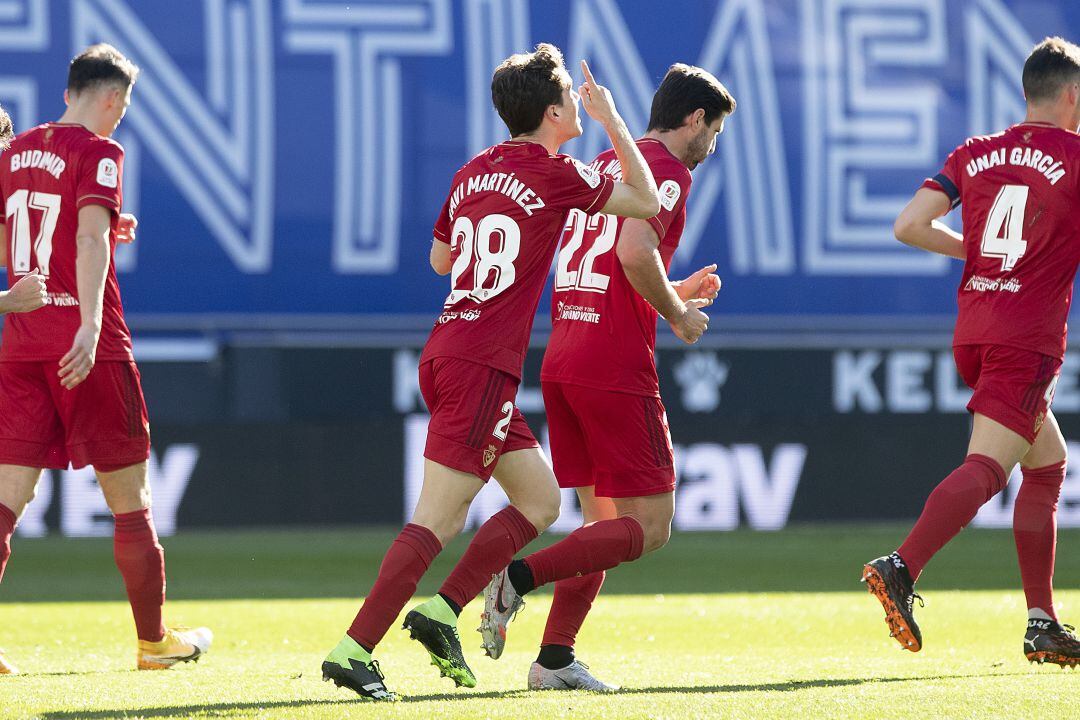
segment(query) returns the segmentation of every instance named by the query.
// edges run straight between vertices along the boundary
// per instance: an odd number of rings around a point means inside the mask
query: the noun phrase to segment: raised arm
[[[662,259],[658,250],[659,238],[650,224],[644,220],[628,219],[623,224],[616,248],[616,252],[627,278],[636,291],[669,322],[674,332],[680,339],[689,344],[695,343],[707,329],[709,317],[699,309],[710,305],[712,300],[708,297],[683,300],[674,285],[668,280]]]
[[[579,89],[583,107],[590,116],[605,128],[622,169],[622,182],[615,182],[612,193],[601,211],[608,214],[643,219],[656,215],[660,209],[657,188],[648,166],[619,113],[608,89],[597,84],[586,62],[582,60],[581,65],[586,81]]]
[[[959,259],[966,259],[962,235],[949,228],[937,218],[944,216],[950,209],[951,204],[947,195],[939,191],[924,187],[919,189],[908,204],[898,216],[894,224],[894,233],[896,238],[905,244],[939,254]]]
[[[88,205],[79,209],[76,243],[76,275],[81,321],[71,348],[60,361],[59,377],[63,386],[70,389],[84,381],[94,366],[97,346],[102,326],[103,297],[111,251],[109,239],[111,219],[110,210],[100,205]]]

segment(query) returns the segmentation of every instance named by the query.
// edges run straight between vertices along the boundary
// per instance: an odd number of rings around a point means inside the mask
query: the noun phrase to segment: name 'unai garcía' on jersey
[[[969,177],[975,177],[978,173],[988,169],[1007,164],[1031,168],[1042,174],[1052,185],[1056,185],[1059,180],[1067,174],[1062,161],[1055,160],[1052,156],[1038,149],[1029,147],[1014,147],[1010,149],[1000,148],[972,159],[967,163],[966,170]]]
[[[19,170],[35,168],[44,170],[49,173],[55,178],[59,179],[66,167],[66,161],[54,153],[40,150],[27,150],[19,152],[12,153],[10,159],[10,170],[13,174]]]
[[[449,211],[451,218],[456,217],[456,209],[462,200],[467,196],[483,192],[498,192],[512,199],[530,216],[536,211],[545,207],[545,202],[537,193],[520,180],[516,179],[514,173],[488,173],[472,176],[455,187],[450,200]]]

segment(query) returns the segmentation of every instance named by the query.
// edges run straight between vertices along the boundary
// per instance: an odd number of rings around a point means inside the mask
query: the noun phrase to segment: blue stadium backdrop
[[[432,224],[454,170],[474,153],[506,136],[488,98],[491,69],[503,58],[545,39],[561,46],[572,64],[584,56],[613,93],[632,131],[644,131],[653,89],[674,60],[703,65],[726,83],[740,103],[711,160],[696,171],[688,222],[673,274],[718,261],[725,284],[706,349],[686,353],[665,337],[661,361],[684,486],[682,527],[781,527],[789,520],[911,517],[939,475],[955,464],[966,430],[965,400],[946,353],[959,265],[900,246],[891,236],[891,220],[910,194],[966,136],[1002,128],[1023,116],[1019,71],[1032,44],[1048,34],[1080,39],[1080,4],[1064,0],[672,0],[662,3],[603,0],[63,0],[0,0],[0,99],[20,129],[60,116],[67,60],[95,40],[112,42],[143,67],[130,111],[117,136],[126,148],[125,208],[140,216],[139,241],[117,254],[122,288],[146,376],[156,443],[153,465],[164,529],[231,522],[235,515],[220,511],[247,497],[244,522],[400,522],[414,491],[424,409],[409,386],[417,349],[447,289],[426,265]],[[52,473],[22,532],[98,533],[103,512],[88,474]],[[1063,427],[1080,439],[1079,364],[1071,360],[1058,394]],[[606,145],[601,129],[586,121],[586,133],[565,150],[589,159]],[[1071,477],[1062,501],[1062,524],[1080,524],[1080,477]],[[522,404],[542,428],[534,378],[527,378]],[[377,488],[382,500],[357,518],[358,488]],[[1007,498],[981,518],[987,524],[1007,523]]]

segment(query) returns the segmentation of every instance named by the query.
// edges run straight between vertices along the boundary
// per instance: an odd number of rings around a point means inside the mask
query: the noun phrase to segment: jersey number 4
[[[35,267],[44,276],[48,278],[52,251],[53,237],[60,212],[61,195],[20,189],[12,193],[7,199],[5,212],[11,245],[10,250],[12,269],[16,275],[26,275]],[[40,211],[42,215],[36,237],[31,242],[30,210]],[[36,261],[35,265],[31,265],[31,253]]]
[[[999,192],[990,211],[982,237],[981,252],[984,257],[1000,258],[1002,262],[1001,271],[1006,272],[1013,270],[1019,260],[1027,251],[1028,242],[1022,239],[1024,227],[1024,219],[1029,192],[1029,187],[1024,185],[1004,185]]]

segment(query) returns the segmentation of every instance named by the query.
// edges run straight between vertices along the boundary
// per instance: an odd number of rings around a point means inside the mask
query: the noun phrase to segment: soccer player
[[[0,158],[0,189],[6,209],[0,221],[0,261],[7,265],[8,284],[14,288],[40,275],[47,286],[47,305],[31,314],[6,314],[0,353],[0,578],[10,554],[9,542],[18,518],[33,497],[42,469],[92,466],[115,521],[114,556],[126,587],[137,630],[137,668],[160,669],[197,658],[209,648],[212,635],[206,627],[183,631],[166,628],[162,618],[165,589],[164,556],[152,522],[147,469],[150,441],[146,410],[112,260],[116,241],[134,239],[134,218],[121,216],[123,148],[110,138],[125,114],[139,69],[112,46],[101,44],[88,48],[71,61],[65,98],[68,107],[59,121],[43,124],[19,135]]]
[[[895,552],[866,564],[862,578],[884,607],[890,632],[905,649],[918,653],[922,646],[921,632],[913,616],[914,585],[929,560],[975,516],[980,507],[1005,487],[1011,470],[1019,461],[1024,478],[1014,508],[1013,528],[1029,615],[1024,651],[1029,660],[1075,666],[1080,660],[1080,641],[1057,620],[1051,594],[1056,540],[1056,508],[1066,468],[1066,445],[1050,406],[1066,347],[1066,322],[1080,251],[1080,135],[1080,48],[1055,36],[1037,44],[1024,65],[1022,82],[1027,104],[1026,120],[998,134],[971,138],[952,152],[940,173],[926,180],[895,221],[895,234],[903,243],[966,261],[958,293],[959,310],[954,337],[954,357],[961,377],[974,391],[968,407],[974,418],[965,461],[932,491],[914,528]],[[962,203],[964,236],[949,229],[937,219]]]
[[[521,597],[541,585],[555,582],[554,598],[538,657],[527,676],[529,689],[616,689],[595,679],[574,656],[574,639],[603,583],[605,571],[666,545],[674,510],[675,471],[665,409],[661,401],[654,356],[657,315],[663,316],[681,340],[694,344],[708,327],[708,316],[700,309],[711,304],[721,285],[711,264],[680,282],[670,282],[666,274],[683,232],[692,171],[714,151],[716,139],[737,103],[717,78],[701,68],[676,63],[669,69],[653,99],[647,132],[637,143],[658,186],[662,205],[659,214],[647,220],[618,218],[605,213],[571,212],[567,223],[558,260],[552,304],[553,331],[544,357],[541,376],[554,468],[560,486],[577,488],[585,525],[555,545],[509,564],[488,585],[480,630],[488,656],[498,659],[504,648],[507,624],[522,605]],[[598,155],[590,167],[618,177],[621,163],[610,149]]]
[[[387,552],[374,585],[349,630],[322,665],[324,678],[373,700],[393,699],[371,654],[414,591],[418,581],[443,546],[463,528],[471,500],[493,474],[510,498],[511,505],[488,520],[478,531],[464,555],[435,597],[406,614],[405,627],[423,644],[442,673],[458,685],[475,686],[477,680],[463,658],[457,626],[459,610],[482,591],[492,575],[558,517],[559,493],[552,471],[514,401],[536,310],[568,211],[604,212],[642,218],[654,216],[660,208],[653,179],[606,89],[597,85],[584,62],[580,99],[589,115],[604,126],[624,169],[621,183],[557,152],[561,145],[582,133],[578,112],[579,94],[574,92],[559,49],[542,43],[531,53],[510,56],[494,72],[491,97],[512,138],[478,154],[457,172],[435,226],[430,262],[438,274],[450,273],[451,289],[420,359],[420,387],[430,412],[423,486],[412,518]]]

